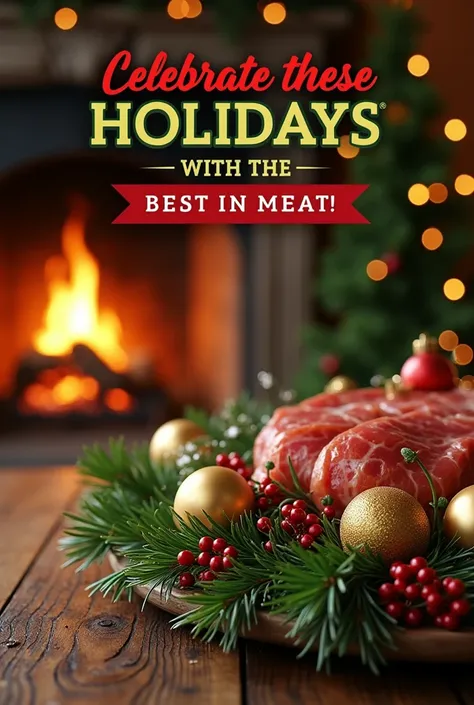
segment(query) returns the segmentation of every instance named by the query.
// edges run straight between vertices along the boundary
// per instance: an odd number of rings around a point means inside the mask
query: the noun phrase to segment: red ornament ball
[[[456,373],[454,365],[439,350],[436,339],[422,334],[413,344],[413,355],[407,359],[402,368],[400,374],[403,386],[409,389],[429,391],[440,391],[452,389],[455,385]]]

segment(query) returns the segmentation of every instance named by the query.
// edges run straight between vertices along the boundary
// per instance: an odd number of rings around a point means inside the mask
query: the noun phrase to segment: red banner
[[[129,205],[115,220],[115,224],[196,224],[201,223],[252,224],[257,223],[280,224],[306,223],[333,224],[364,224],[369,222],[353,205],[354,201],[367,189],[366,185],[206,185],[160,185],[114,185],[115,189],[127,200]]]

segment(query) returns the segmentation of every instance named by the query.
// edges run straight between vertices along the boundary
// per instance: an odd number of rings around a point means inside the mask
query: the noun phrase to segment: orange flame
[[[122,330],[120,321],[116,313],[109,309],[99,309],[98,299],[100,275],[98,263],[85,244],[84,224],[85,219],[83,211],[76,210],[66,220],[62,234],[62,246],[63,256],[52,257],[46,262],[45,271],[49,300],[44,317],[42,329],[35,334],[33,341],[34,347],[40,353],[51,356],[59,356],[69,354],[75,344],[81,343],[87,345],[117,373],[126,370],[128,359],[120,341]]]

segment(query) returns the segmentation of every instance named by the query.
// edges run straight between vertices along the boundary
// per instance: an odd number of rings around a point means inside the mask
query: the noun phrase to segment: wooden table
[[[79,488],[74,469],[0,470],[0,705],[130,705],[408,705],[474,705],[474,679],[472,666],[451,666],[416,664],[394,664],[387,668],[382,677],[374,677],[355,660],[345,659],[337,663],[331,676],[315,673],[313,656],[296,662],[295,652],[242,641],[237,652],[224,655],[216,644],[203,644],[192,639],[187,630],[173,631],[168,628],[169,616],[150,606],[141,613],[139,601],[113,604],[100,596],[89,599],[83,587],[107,572],[107,566],[92,568],[84,574],[76,574],[73,568],[61,570],[62,555],[56,549],[62,529],[61,512],[74,506]]]

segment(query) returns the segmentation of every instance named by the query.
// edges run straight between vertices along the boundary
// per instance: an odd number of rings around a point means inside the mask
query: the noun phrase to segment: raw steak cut
[[[290,456],[302,488],[308,491],[315,460],[326,444],[338,434],[364,421],[375,418],[379,413],[377,404],[354,403],[336,408],[303,408],[302,406],[284,407],[276,411],[268,425],[257,438],[254,448],[254,461],[256,468],[254,479],[259,480],[266,474],[265,463],[272,460],[276,467],[269,475],[288,488],[293,485],[287,457]]]
[[[402,393],[391,400],[387,399],[382,399],[379,404],[381,415],[398,415],[410,412],[416,410],[428,410],[437,415],[446,416],[458,413],[469,414],[474,413],[474,394],[469,390],[464,390],[456,388],[450,391],[439,392],[410,391]]]
[[[378,486],[393,486],[404,490],[415,496],[427,509],[431,496],[428,483],[420,468],[415,464],[407,465],[400,454],[401,448],[409,447],[419,452],[420,458],[432,474],[438,494],[450,498],[464,487],[474,483],[474,417],[460,414],[443,418],[435,415],[430,411],[416,411],[400,416],[384,417],[369,421],[340,434],[327,444],[316,460],[310,483],[310,489],[316,502],[327,493],[334,497],[334,508],[340,513],[351,499],[366,489]]]
[[[329,408],[343,406],[347,404],[363,402],[367,403],[376,402],[385,398],[384,390],[380,388],[361,388],[339,393],[332,393],[324,392],[304,400],[299,405],[300,408],[311,408],[320,407]]]

